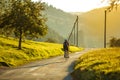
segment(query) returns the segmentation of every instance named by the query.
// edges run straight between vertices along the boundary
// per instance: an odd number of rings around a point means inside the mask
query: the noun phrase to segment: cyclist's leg
[[[67,56],[66,58],[68,61],[69,58],[69,54],[67,50],[66,52]]]
[[[65,62],[67,59],[67,51],[65,49],[64,54]]]

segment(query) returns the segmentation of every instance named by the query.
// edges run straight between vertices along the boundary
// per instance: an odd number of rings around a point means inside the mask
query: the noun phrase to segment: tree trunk
[[[18,49],[22,49],[21,45],[22,43],[22,28],[20,26],[19,33],[20,33],[19,36],[19,40]]]

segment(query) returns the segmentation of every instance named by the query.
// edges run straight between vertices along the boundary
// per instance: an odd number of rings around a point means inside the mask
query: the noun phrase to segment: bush
[[[110,47],[120,47],[120,39],[118,39],[114,37],[110,40],[109,45],[110,43]]]
[[[55,39],[49,38],[45,41],[48,42],[53,43],[57,43],[57,41]]]

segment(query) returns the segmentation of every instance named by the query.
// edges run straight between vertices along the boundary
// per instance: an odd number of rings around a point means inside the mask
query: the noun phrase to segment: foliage
[[[120,48],[106,48],[108,49],[103,49],[92,51],[89,52],[85,54],[80,57],[79,58],[76,62],[73,73],[72,72],[72,76],[76,79],[74,80],[120,80],[120,56],[119,52],[120,54]]]
[[[106,9],[110,11],[114,8],[118,9],[117,8],[120,0],[109,0],[110,7],[109,7]]]
[[[115,7],[116,11],[120,2],[120,0],[102,0],[103,2],[107,1],[107,3],[111,6],[108,6],[105,10],[109,12],[111,12]]]
[[[26,63],[36,60],[39,60],[48,58],[56,56],[63,55],[64,53],[61,48],[62,48],[62,44],[56,44],[44,42],[38,42],[27,40],[24,42],[23,43],[23,49],[19,50],[17,48],[17,41],[18,41],[17,39],[9,38],[4,37],[0,36],[0,63],[2,62],[9,65],[9,67],[11,67],[25,64]],[[78,48],[73,46],[70,47],[70,51],[71,53],[73,52],[82,50],[82,48]],[[0,65],[1,67],[1,63]]]
[[[48,30],[47,34],[43,37],[42,38],[34,39],[36,41],[40,41],[44,42],[45,41],[57,43],[63,43],[64,39],[59,33],[49,27],[49,24],[48,26]],[[50,40],[48,39],[52,39],[52,41]]]
[[[6,4],[6,0],[0,0],[0,16],[6,12],[6,10],[12,9],[11,8],[11,4],[12,6],[11,1],[12,0],[7,0],[7,2]],[[9,5],[9,3],[10,3],[10,4]]]
[[[120,39],[117,39],[113,37],[110,41],[110,43],[109,41],[110,47],[120,47]]]
[[[31,0],[16,0],[18,1],[13,1],[12,8],[11,10],[10,10],[1,17],[0,28],[4,28],[4,32],[8,32],[9,34],[14,33],[17,38],[18,36],[19,40],[19,44],[18,48],[21,49],[21,43],[23,36],[26,37],[38,37],[36,38],[43,36],[47,33],[47,26],[45,25],[46,19],[42,14],[42,12],[44,9],[44,7],[42,3],[40,2],[31,2]]]
[[[58,42],[54,39],[50,38],[48,38],[46,42],[54,43]]]

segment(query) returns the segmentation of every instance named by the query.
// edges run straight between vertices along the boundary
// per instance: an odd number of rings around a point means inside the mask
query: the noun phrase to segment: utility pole
[[[72,32],[74,31],[75,27],[76,21],[75,21],[71,32],[68,38],[68,42],[69,41],[71,36],[72,36]]]
[[[75,26],[74,29],[74,45],[76,43],[75,39],[76,35],[75,36],[76,31],[75,33]]]
[[[107,10],[105,10],[105,12],[103,13],[105,13],[104,26],[104,48],[106,48],[106,24],[107,14]]]
[[[77,48],[78,46],[78,30],[79,32],[78,27],[78,15],[77,17],[77,40],[76,38],[77,42]]]
[[[74,45],[78,46],[78,15],[75,21],[71,32],[68,38],[68,42],[69,41],[71,36],[72,36],[72,32],[73,33],[73,37],[74,43],[73,41]],[[76,27],[76,25],[77,25],[77,26]]]

